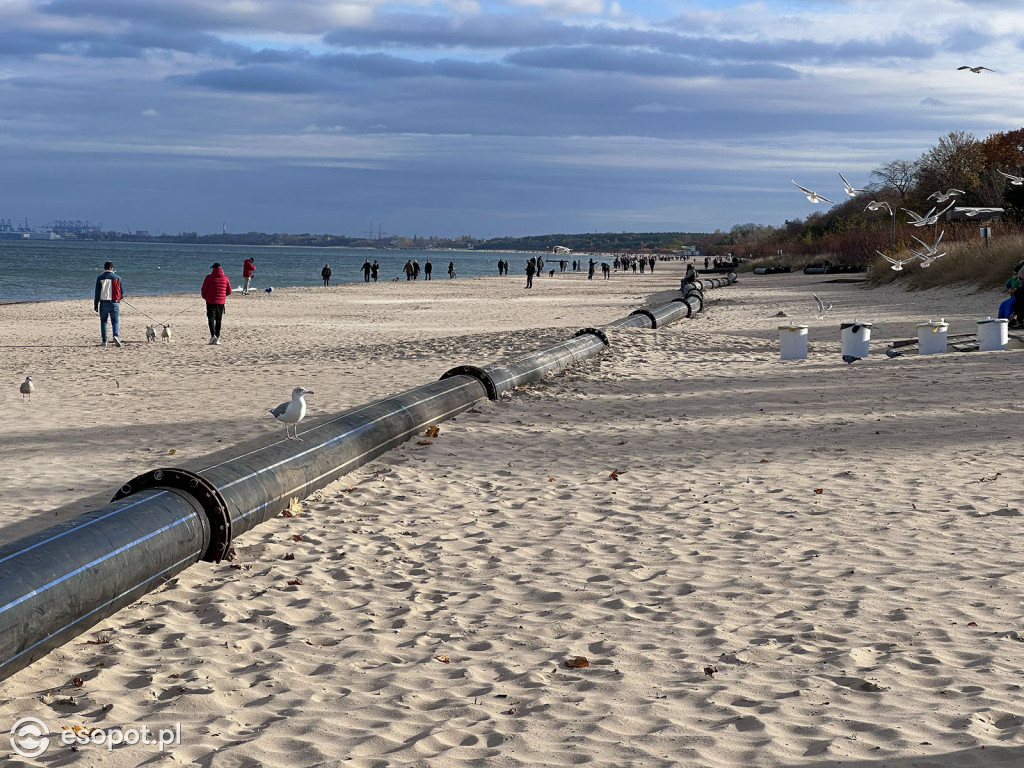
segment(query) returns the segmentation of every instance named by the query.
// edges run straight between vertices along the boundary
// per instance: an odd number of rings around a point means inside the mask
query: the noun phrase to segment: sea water
[[[254,256],[256,268],[251,290],[261,291],[269,287],[322,285],[321,270],[326,262],[332,269],[331,284],[363,282],[362,264],[367,260],[380,262],[379,281],[406,280],[403,268],[408,260],[416,259],[422,269],[428,259],[433,265],[432,279],[448,280],[448,262],[454,262],[458,278],[497,274],[498,259],[509,260],[511,277],[523,274],[529,254],[488,251],[438,251],[387,249],[208,245],[169,243],[130,243],[120,242],[0,240],[0,302],[93,299],[96,276],[103,271],[103,262],[112,261],[128,296],[186,293],[198,294],[205,276],[214,262],[220,262],[233,287],[242,285],[242,268],[245,258]]]

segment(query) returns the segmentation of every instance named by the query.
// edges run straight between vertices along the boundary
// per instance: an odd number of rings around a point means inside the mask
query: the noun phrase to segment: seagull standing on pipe
[[[293,389],[291,400],[282,403],[268,411],[278,420],[286,425],[286,439],[302,440],[297,436],[297,424],[306,416],[306,404],[303,395],[310,395],[315,393],[300,386]],[[295,433],[293,437],[289,431],[289,425],[294,425]]]
[[[809,201],[815,204],[822,202],[834,203],[835,202],[809,189],[798,184],[793,180],[791,178],[791,182],[804,193]]]

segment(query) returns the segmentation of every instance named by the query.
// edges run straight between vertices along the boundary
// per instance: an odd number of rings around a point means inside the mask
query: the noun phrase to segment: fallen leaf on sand
[[[432,425],[425,430],[424,436],[430,438],[435,438],[439,436],[439,425]]]
[[[233,547],[229,547],[229,548],[223,559],[229,562],[235,560],[237,556],[237,552]]]
[[[77,688],[83,688],[84,682],[81,677],[75,677],[72,681],[72,685]]]
[[[768,460],[764,458],[760,459],[759,463],[768,463]]]
[[[287,581],[287,584],[291,586],[297,586],[302,584],[301,580],[297,578],[292,580]]]
[[[823,493],[823,489],[822,488],[818,488],[813,491],[816,494],[821,494]]]
[[[967,626],[978,626],[976,622],[972,621],[967,623]]]
[[[288,518],[292,518],[296,516],[295,514],[288,509],[286,509],[281,512],[282,516]]]
[[[565,666],[569,668],[582,668],[589,667],[590,664],[587,658],[583,656],[577,656],[572,659],[565,662]]]
[[[705,675],[712,678],[714,674],[718,672],[716,667],[709,666],[705,666],[703,670]]]
[[[176,673],[170,675],[170,678],[176,679],[180,679],[182,674]]]
[[[293,541],[298,542],[304,541],[301,535],[296,534],[292,536]]]
[[[173,448],[168,451],[168,455],[175,455],[177,451]]]
[[[447,654],[435,655],[434,659],[446,664],[451,662],[450,658]]]
[[[617,470],[613,470],[610,475],[609,474],[610,479],[618,481],[618,479],[619,479]]]
[[[289,511],[294,514],[299,512],[301,510],[301,506],[297,497],[294,497],[289,500],[288,512]]]
[[[425,446],[426,445],[432,445],[434,441],[427,439],[422,439],[418,441],[417,440],[417,445]]]
[[[552,477],[549,477],[548,480],[550,482],[556,482],[556,478]]]
[[[282,559],[285,560],[289,561],[294,560],[295,556],[294,553],[288,553],[284,555]]]

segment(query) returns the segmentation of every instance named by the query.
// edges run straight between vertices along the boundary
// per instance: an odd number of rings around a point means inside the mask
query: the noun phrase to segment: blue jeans
[[[100,301],[100,308],[99,308],[101,328],[101,338],[103,342],[107,342],[107,330],[106,325],[108,316],[110,319],[113,337],[119,337],[119,303],[112,301]]]

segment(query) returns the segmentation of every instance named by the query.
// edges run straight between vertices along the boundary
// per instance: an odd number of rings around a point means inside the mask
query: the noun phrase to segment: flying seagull
[[[968,70],[973,73],[979,74],[983,71],[995,72],[995,70],[982,66],[972,66],[964,65],[957,68],[958,71],[963,70]]]
[[[993,207],[979,207],[969,209],[964,213],[968,217],[973,218],[980,215],[995,213],[1002,213],[1004,209]]]
[[[891,264],[891,269],[895,271],[903,271],[903,265],[912,262],[917,256],[912,257],[907,259],[899,260],[894,259],[876,250],[876,253]]]
[[[297,435],[297,425],[305,416],[307,407],[303,396],[315,393],[300,386],[292,391],[291,400],[282,403],[269,411],[277,420],[285,424],[286,428],[286,439],[300,440]],[[294,438],[289,431],[289,425],[294,425],[295,433]]]
[[[1020,186],[1024,184],[1024,177],[1009,174],[997,169],[997,172],[1007,178],[1012,185]]]
[[[934,207],[923,217],[915,212],[905,208],[900,208],[903,210],[911,217],[911,224],[915,224],[925,220],[931,216],[935,212],[936,208]]]
[[[934,244],[930,246],[925,243],[917,237],[912,235],[912,239],[916,240],[922,247],[924,247],[928,255],[932,255],[936,253],[938,244],[940,243],[944,235],[944,229],[936,239]]]
[[[20,384],[20,393],[22,394],[30,400],[32,392],[34,391],[35,387],[30,376],[26,376],[26,379]]]
[[[840,171],[838,173],[844,185],[844,192],[851,197],[855,197],[859,195],[868,193],[871,190],[854,188],[846,179]]]
[[[951,198],[959,194],[965,194],[963,190],[953,188],[949,188],[946,192],[936,191],[929,196],[929,200],[934,198],[937,203],[942,203]]]
[[[835,202],[809,189],[798,184],[793,180],[791,178],[791,182],[804,193],[809,201],[816,204],[820,202],[826,202],[833,203]]]
[[[818,296],[812,293],[812,297],[816,300],[818,311],[818,318],[819,320],[823,319],[832,308],[832,304],[830,303],[826,305]]]

